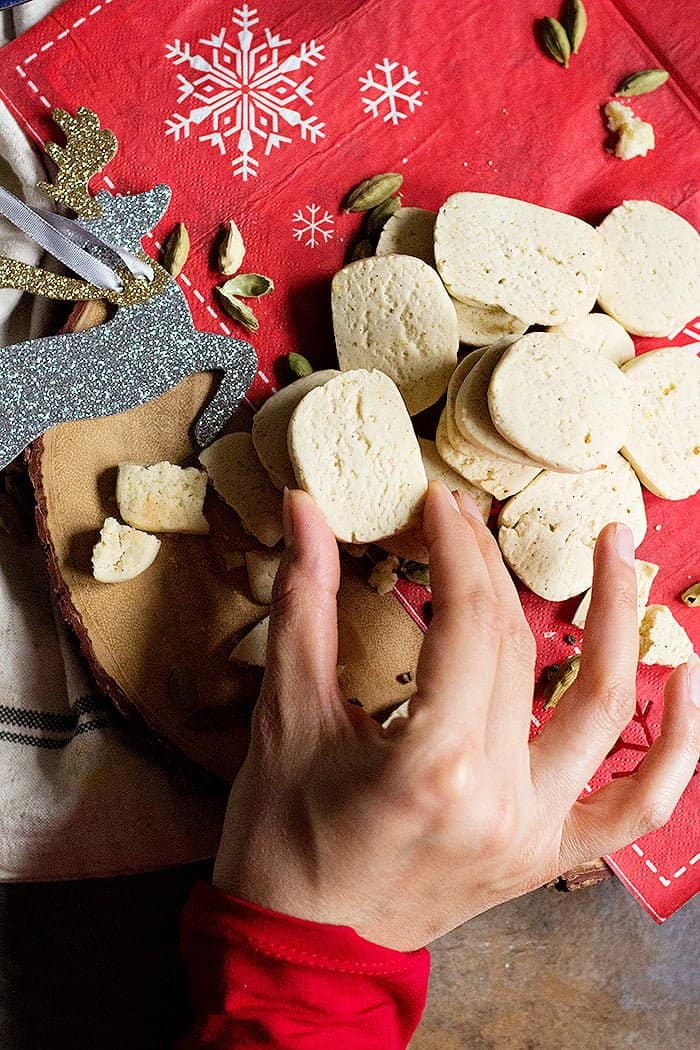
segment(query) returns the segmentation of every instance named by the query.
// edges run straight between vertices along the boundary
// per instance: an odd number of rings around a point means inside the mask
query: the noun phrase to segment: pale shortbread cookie
[[[162,544],[156,537],[117,522],[114,518],[108,517],[101,528],[99,540],[93,548],[92,557],[93,575],[96,580],[107,583],[120,582],[135,578],[147,569],[153,562]]]
[[[700,313],[700,237],[692,225],[676,214],[658,204],[648,201],[625,201],[608,215],[598,229],[598,235],[605,249],[607,260],[598,298],[601,307],[633,334],[663,337]]]
[[[435,403],[445,391],[457,361],[458,335],[455,309],[435,270],[421,260],[409,256],[391,255],[357,260],[335,275],[332,284],[332,306],[334,331],[340,367],[344,371],[364,368],[381,370],[396,383],[412,416]]]
[[[336,537],[345,542],[372,542],[406,529],[416,521],[428,485],[419,446],[405,405],[395,384],[381,371],[354,370],[342,374],[308,393],[293,413],[288,432],[289,450],[299,485],[311,495],[323,512]]]
[[[640,623],[643,618],[651,587],[659,568],[656,564],[640,560],[635,560],[635,569],[637,580],[637,595],[638,617]],[[590,605],[591,595],[590,588],[582,598],[571,621],[573,625],[581,629],[585,628],[586,619]]]
[[[665,499],[678,500],[692,496],[700,487],[700,364],[695,345],[663,348],[640,355],[625,365],[623,370],[632,387],[633,409],[631,426],[622,452],[632,465],[644,485],[657,495]]]
[[[263,404],[254,417],[252,428],[252,440],[258,457],[268,473],[273,484],[279,489],[294,488],[296,484],[294,472],[289,456],[287,444],[287,428],[294,410],[302,398],[311,390],[339,374],[337,370],[329,369],[312,373],[297,380],[275,393]]]
[[[408,207],[398,209],[387,221],[379,238],[376,250],[376,256],[395,254],[414,256],[421,259],[431,266],[435,266],[434,247],[434,230],[436,213],[425,209]],[[526,325],[497,306],[489,306],[478,302],[465,303],[453,299],[457,316],[459,339],[464,344],[478,346],[490,345],[507,335],[520,335],[525,331]]]
[[[223,436],[201,452],[199,457],[216,492],[238,515],[245,530],[266,546],[273,547],[282,539],[282,497],[278,489],[273,486],[255,451],[251,435],[243,431]]]
[[[447,408],[442,413],[436,432],[436,447],[439,455],[452,470],[474,485],[500,500],[504,500],[520,491],[533,480],[541,470],[540,466],[532,467],[520,465],[474,448],[462,437],[462,452],[455,449],[449,438],[447,415]]]
[[[686,662],[694,650],[691,640],[684,629],[675,619],[667,606],[655,604],[647,607],[640,625],[640,660],[641,664],[676,667]]]
[[[617,366],[600,354],[581,352],[580,346],[564,336],[547,332],[538,332],[524,336],[505,351],[494,368],[488,388],[488,409],[492,422],[501,435],[536,461],[545,464],[554,470],[577,472],[605,468],[623,445],[628,434],[632,410],[630,384]]]
[[[591,585],[593,570],[593,551],[597,537],[604,526],[611,522],[620,522],[631,527],[636,547],[640,544],[646,531],[646,517],[641,488],[633,471],[621,456],[616,455],[607,469],[579,474],[567,474],[545,471],[528,486],[505,503],[500,513],[498,538],[503,556],[517,577],[533,592],[550,601],[561,601],[581,593]]]
[[[520,449],[510,444],[496,428],[491,418],[488,403],[488,392],[493,372],[503,356],[510,347],[500,345],[486,350],[482,357],[467,373],[457,393],[454,404],[454,421],[459,432],[476,448],[522,466],[539,467],[543,465]]]
[[[606,313],[592,313],[562,325],[550,327],[547,331],[564,336],[588,348],[602,354],[619,366],[635,356],[635,348],[632,339],[623,327]]]
[[[471,300],[500,307],[526,324],[556,325],[591,311],[598,295],[604,256],[596,230],[577,218],[518,200],[489,194],[465,192],[452,195],[439,210],[435,228],[435,252],[437,268],[451,296],[464,301]]]
[[[116,499],[121,517],[131,526],[150,532],[202,534],[209,532],[209,525],[203,513],[203,506],[206,493],[206,474],[194,467],[183,468],[168,462],[161,462],[147,467],[132,463],[121,463],[118,467],[116,487]]]
[[[265,667],[269,630],[269,616],[265,618],[257,624],[239,641],[230,654],[229,661],[248,666]]]
[[[281,559],[281,555],[272,551],[250,551],[245,553],[245,561],[251,594],[255,602],[268,606],[272,601],[273,587]]]

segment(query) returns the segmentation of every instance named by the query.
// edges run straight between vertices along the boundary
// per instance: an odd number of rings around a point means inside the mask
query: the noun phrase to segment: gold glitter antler
[[[79,107],[75,116],[60,108],[52,110],[52,117],[57,126],[63,130],[66,140],[65,147],[53,142],[45,143],[45,150],[58,167],[53,183],[40,182],[39,186],[57,202],[66,206],[83,218],[95,218],[101,214],[101,207],[88,191],[88,184],[91,178],[113,158],[117,150],[117,139],[111,131],[101,128],[98,116],[86,107]]]

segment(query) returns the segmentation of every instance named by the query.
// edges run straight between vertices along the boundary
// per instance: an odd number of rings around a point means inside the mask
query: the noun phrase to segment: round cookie
[[[553,470],[579,472],[604,468],[624,444],[630,423],[631,403],[629,384],[619,368],[600,354],[583,352],[579,344],[555,333],[537,332],[523,337],[505,351],[493,371],[488,390],[488,409],[494,425],[504,438]]]
[[[373,542],[406,529],[416,521],[427,489],[427,481],[420,450],[406,407],[395,384],[381,371],[353,370],[340,375],[308,393],[294,411],[288,429],[288,447],[299,485],[313,497],[339,540],[351,543]]]
[[[433,241],[436,213],[425,209],[408,207],[398,209],[387,221],[380,235],[376,250],[376,256],[395,254],[414,256],[434,267],[435,262]],[[476,302],[465,303],[453,299],[457,317],[459,339],[461,343],[476,346],[490,345],[508,335],[520,336],[528,326],[498,307]]]
[[[311,390],[340,374],[337,370],[328,369],[312,373],[293,382],[275,393],[267,399],[255,415],[252,426],[252,438],[256,453],[275,487],[281,490],[296,487],[296,479],[287,448],[287,430],[292,414],[303,397]]]
[[[590,349],[600,353],[619,366],[635,356],[635,348],[632,339],[623,327],[606,313],[592,313],[562,325],[549,327],[548,331],[564,336]]]
[[[661,348],[641,355],[623,367],[632,387],[633,411],[631,426],[622,453],[631,464],[644,485],[654,493],[665,499],[678,500],[693,496],[700,488],[700,364],[695,346]]]
[[[459,363],[452,376],[448,385],[444,414],[446,422],[448,436],[455,449],[466,454],[474,448],[461,433],[457,428],[454,418],[454,409],[457,395],[466,376],[483,356],[487,348],[483,347],[475,350],[466,355]]]
[[[499,517],[498,541],[505,560],[518,578],[538,596],[553,601],[562,601],[584,591],[591,585],[593,573],[593,550],[597,537],[604,526],[612,521],[627,524],[632,530],[636,547],[643,541],[646,530],[646,517],[641,487],[631,467],[621,456],[615,455],[607,469],[579,474],[562,474],[546,470],[523,490],[505,503]]]
[[[648,201],[625,201],[608,215],[598,228],[598,235],[606,253],[607,265],[602,278],[598,300],[602,308],[633,334],[663,337],[700,313],[700,237],[694,227],[679,216],[658,204]]]
[[[362,368],[379,369],[392,379],[398,387],[412,416],[436,402],[445,391],[457,361],[458,337],[455,309],[435,270],[419,259],[401,254],[362,259],[350,264],[334,276],[332,284],[332,302],[333,324],[340,369],[346,371]]]
[[[481,358],[467,374],[455,398],[454,417],[457,429],[476,448],[511,462],[526,466],[540,467],[544,464],[539,463],[521,450],[512,446],[498,431],[491,420],[488,404],[488,391],[492,373],[509,347],[500,346],[487,349]]]
[[[519,200],[488,194],[467,192],[451,195],[439,210],[435,228],[435,255],[437,268],[450,294],[456,299],[498,306],[526,324],[554,325],[590,312],[597,298],[604,261],[600,239],[594,229],[579,219]]]
[[[462,438],[462,451],[456,450],[449,439],[447,419],[447,409],[445,409],[440,418],[436,433],[436,446],[439,455],[451,469],[479,488],[492,495],[497,499],[503,500],[520,491],[536,477],[542,468],[519,465],[488,453],[484,453],[470,445]]]

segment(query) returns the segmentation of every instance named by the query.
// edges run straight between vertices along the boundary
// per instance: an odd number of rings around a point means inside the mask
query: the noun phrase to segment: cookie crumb
[[[373,569],[369,577],[368,583],[378,594],[384,595],[392,592],[398,580],[398,575],[397,570],[400,563],[399,557],[389,556],[376,564]]]

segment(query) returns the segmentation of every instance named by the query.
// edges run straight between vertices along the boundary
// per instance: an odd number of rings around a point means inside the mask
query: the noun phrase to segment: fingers
[[[266,669],[261,697],[263,701],[274,700],[296,720],[300,717],[308,723],[309,716],[318,717],[318,703],[332,707],[337,705],[339,695],[337,683],[337,609],[336,600],[340,576],[339,557],[336,541],[321,512],[306,492],[285,490],[283,511],[286,547],[275,583],[271,611]]]
[[[562,870],[581,861],[586,856],[607,855],[661,826],[667,822],[692,776],[700,755],[700,659],[694,655],[687,664],[674,670],[666,685],[664,715],[660,734],[636,772],[628,777],[613,781],[586,800],[575,805],[572,810],[563,846],[567,853]]]
[[[483,523],[470,517],[471,506],[462,503],[463,511],[444,484],[432,481],[424,504],[423,531],[429,551],[433,612],[431,624],[424,640],[417,672],[417,684],[421,702],[462,723],[473,714],[484,714],[488,706],[494,680],[500,640],[500,618],[495,594],[487,566],[475,537],[475,527],[483,528]]]
[[[636,673],[639,651],[636,576],[634,566],[634,549],[632,533],[626,526],[613,524],[602,530],[595,548],[593,585],[590,608],[586,620],[585,637],[578,678],[561,700],[552,718],[530,749],[533,774],[536,783],[546,795],[559,800],[566,809],[573,803],[631,718],[634,710]]]

